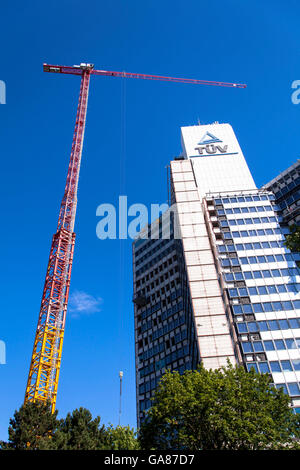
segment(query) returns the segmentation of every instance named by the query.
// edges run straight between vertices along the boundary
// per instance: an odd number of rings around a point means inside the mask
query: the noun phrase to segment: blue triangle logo
[[[216,137],[212,134],[208,132],[206,132],[198,144],[198,145],[200,144],[202,145],[216,143],[222,142],[221,140]]]

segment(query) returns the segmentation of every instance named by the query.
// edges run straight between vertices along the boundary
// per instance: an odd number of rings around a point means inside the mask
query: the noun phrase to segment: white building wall
[[[229,327],[226,316],[217,274],[202,210],[202,207],[193,172],[191,160],[171,161],[171,173],[178,212],[178,216],[183,246],[193,308],[200,355],[203,364],[207,369],[220,367],[227,364],[227,357],[234,365],[236,362]]]
[[[204,197],[206,193],[222,191],[233,191],[257,189],[233,130],[230,124],[211,124],[207,125],[190,126],[181,128],[181,135],[183,155],[193,163],[193,168],[200,198]],[[206,152],[211,151],[216,150],[214,154]],[[209,143],[210,141],[215,143]]]

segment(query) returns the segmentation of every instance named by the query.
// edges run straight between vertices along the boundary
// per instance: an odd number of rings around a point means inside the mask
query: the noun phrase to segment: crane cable
[[[119,424],[120,426],[121,414],[122,388],[123,367],[124,355],[123,349],[124,347],[124,303],[124,293],[125,271],[125,261],[124,244],[125,240],[119,238],[119,313],[118,337],[119,355],[119,366],[120,364],[119,373],[120,383],[119,406]],[[120,147],[120,155],[119,174],[120,172],[119,192],[120,196],[127,195],[125,194],[126,182],[126,130],[126,77],[121,77],[121,100]]]

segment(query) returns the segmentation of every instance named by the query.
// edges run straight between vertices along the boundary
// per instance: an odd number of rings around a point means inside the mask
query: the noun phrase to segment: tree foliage
[[[57,431],[54,437],[54,442],[56,449],[67,450],[98,450],[103,448],[106,438],[104,425],[100,426],[100,418],[98,415],[94,420],[89,410],[81,407],[79,409],[75,409],[72,413],[68,413],[65,419],[60,420]]]
[[[300,252],[300,226],[294,225],[290,227],[290,234],[287,235],[286,238],[285,244],[288,249],[293,252]]]
[[[58,420],[57,417],[58,411],[52,414],[50,404],[44,404],[40,402],[26,402],[19,410],[15,411],[14,416],[10,421],[8,432],[9,436],[8,442],[0,442],[0,448],[3,450],[137,450],[139,446],[134,430],[127,427],[118,426],[115,428],[111,425],[106,428],[104,425],[100,425],[100,417],[93,418],[89,410],[81,407],[68,414],[65,418]]]
[[[57,418],[57,411],[52,414],[50,403],[45,404],[41,402],[28,402],[15,412],[14,417],[10,419],[10,425],[8,431],[9,439],[8,443],[1,442],[1,448],[4,449],[27,450],[42,450],[52,448],[52,440],[56,432],[58,423]]]
[[[186,371],[182,376],[177,372],[168,372],[162,377],[151,407],[141,428],[139,437],[142,448],[160,450],[168,449],[211,450],[256,450],[263,449],[300,448],[297,441],[300,437],[299,424],[299,417],[294,415],[289,405],[289,397],[272,386],[270,377],[266,374],[258,374],[253,369],[248,373],[242,366],[234,367],[228,363],[228,366],[218,370],[207,370],[201,367],[196,371]]]
[[[136,432],[128,426],[118,426],[114,428],[111,424],[110,426],[106,428],[106,441],[105,448],[113,450],[139,450],[140,448],[139,443],[137,439]]]

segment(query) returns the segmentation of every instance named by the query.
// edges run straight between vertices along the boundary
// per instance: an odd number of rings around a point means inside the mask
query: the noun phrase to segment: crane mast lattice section
[[[77,191],[82,151],[87,108],[90,74],[89,68],[82,71],[80,92],[70,160],[64,194],[60,209],[57,230],[53,237],[50,252],[37,328],[31,361],[25,396],[25,402],[38,400],[43,402],[50,401],[53,413],[55,408],[64,334],[71,273],[75,240],[74,228],[77,202]]]

